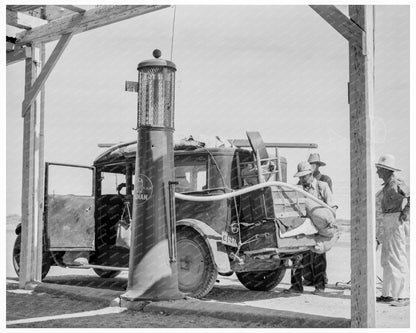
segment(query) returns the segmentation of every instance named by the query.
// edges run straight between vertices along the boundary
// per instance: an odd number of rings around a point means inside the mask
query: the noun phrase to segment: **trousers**
[[[301,262],[301,266],[293,270],[291,274],[291,283],[292,287],[298,290],[303,290],[302,276],[307,280],[311,282],[316,288],[321,289],[325,289],[325,281],[327,264],[326,257],[325,253],[320,254],[309,251],[302,254]]]
[[[386,297],[389,296],[395,298],[405,298],[409,297],[409,292],[407,284],[408,266],[406,247],[405,223],[401,222],[399,219],[400,213],[385,213],[381,215],[382,228],[384,232],[381,240],[382,246],[381,259],[381,263],[383,270],[383,280],[382,295]]]

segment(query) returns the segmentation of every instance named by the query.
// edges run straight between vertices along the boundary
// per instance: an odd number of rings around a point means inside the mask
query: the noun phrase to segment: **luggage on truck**
[[[321,205],[309,198],[305,199],[306,213],[318,230],[318,234],[315,238],[317,243],[315,247],[311,251],[318,253],[324,253],[330,250],[340,237],[341,230],[336,224],[335,214],[328,208]]]

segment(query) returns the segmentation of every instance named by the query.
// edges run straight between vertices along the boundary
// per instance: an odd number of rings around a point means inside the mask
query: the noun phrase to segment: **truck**
[[[200,299],[211,291],[219,275],[228,276],[235,273],[239,281],[250,290],[267,291],[276,287],[299,254],[316,246],[315,231],[296,233],[296,229],[306,220],[305,199],[297,191],[277,186],[266,186],[275,179],[287,183],[287,160],[279,154],[276,144],[274,157],[268,151],[258,132],[248,132],[248,145],[233,145],[229,147],[184,146],[175,148],[174,157],[176,193],[183,195],[175,200],[176,238],[179,291]],[[44,215],[42,278],[46,277],[51,266],[93,269],[101,278],[114,278],[122,272],[128,270],[129,260],[129,248],[117,245],[117,226],[119,221],[132,213],[135,164],[137,142],[133,141],[114,145],[98,156],[91,166],[47,162],[45,168]],[[66,180],[67,170],[86,173],[85,182],[90,193],[79,194],[67,188],[80,182],[80,178]],[[17,236],[13,252],[13,263],[17,274],[19,274],[21,238],[21,224],[15,230]],[[243,194],[219,200],[203,201],[184,200],[183,196],[206,198],[235,192],[247,188]],[[64,183],[65,191],[58,191],[52,182]],[[80,263],[69,259],[81,255],[88,261]],[[290,229],[290,236],[284,235]]]

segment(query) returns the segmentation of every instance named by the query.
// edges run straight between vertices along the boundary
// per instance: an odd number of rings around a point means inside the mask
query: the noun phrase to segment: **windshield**
[[[231,162],[232,156],[215,156],[215,161],[213,156],[204,154],[205,155],[195,155],[191,154],[187,155],[175,156],[175,180],[179,183],[176,186],[176,191],[180,193],[184,192],[201,191],[219,188],[230,187],[228,179],[231,168]]]
[[[199,191],[203,190],[207,188],[207,160],[206,156],[181,156],[179,157],[175,157],[175,179],[178,183],[176,186],[176,192],[186,192]]]

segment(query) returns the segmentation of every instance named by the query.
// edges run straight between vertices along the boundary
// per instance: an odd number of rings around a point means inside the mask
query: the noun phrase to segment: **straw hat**
[[[327,164],[325,163],[320,160],[320,156],[319,153],[313,153],[311,154],[310,155],[308,161],[310,164],[314,164],[314,163],[319,165],[320,166],[324,166]]]
[[[401,170],[396,168],[395,165],[395,158],[393,155],[389,154],[385,154],[385,155],[380,156],[378,163],[375,164],[376,166],[377,167],[386,169],[392,171],[401,171]]]
[[[303,161],[299,163],[297,167],[298,172],[293,176],[296,177],[301,177],[305,175],[310,174],[312,173],[312,169],[310,164],[306,161]]]

